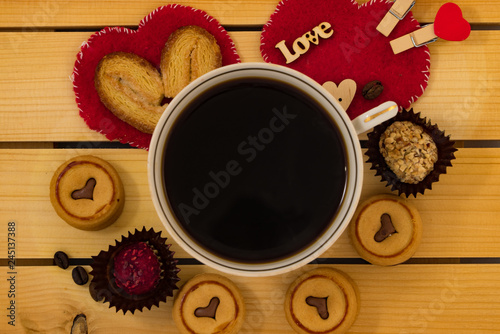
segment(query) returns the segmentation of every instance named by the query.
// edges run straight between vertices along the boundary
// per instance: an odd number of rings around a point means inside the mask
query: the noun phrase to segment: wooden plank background
[[[0,134],[0,141],[12,142],[21,141],[94,141],[106,140],[103,136],[88,129],[78,114],[70,77],[79,47],[94,32],[44,32],[34,28],[35,31],[0,32],[0,112],[4,129]],[[474,30],[469,39],[461,43],[441,40],[430,45],[431,57],[431,72],[429,85],[425,93],[412,107],[436,123],[456,140],[500,140],[500,115],[497,111],[500,104],[500,69],[497,55],[500,51],[500,30]],[[262,61],[259,50],[260,31],[234,31],[230,33],[243,62]],[[67,12],[73,20],[106,19],[107,25],[115,25],[110,19],[106,9],[112,8],[107,1],[89,7],[82,12],[73,12],[83,2],[71,2],[71,6],[67,1],[54,4],[61,12]],[[10,3],[2,13],[18,12],[18,16],[24,17],[38,7],[29,1]],[[464,13],[472,21],[473,14],[487,5],[474,1],[462,1]],[[241,8],[248,6],[267,12],[261,18],[268,18],[273,8],[265,10],[274,1],[249,2]],[[226,3],[222,14],[215,17],[224,23],[224,17],[231,18],[233,12]],[[499,0],[497,5],[490,1],[490,10],[484,10],[494,16],[500,5]],[[419,3],[415,8],[435,8],[436,2]],[[0,22],[6,23],[15,18],[14,14],[5,19],[0,15]],[[137,6],[129,6],[125,11],[138,12]],[[115,23],[125,25],[126,16],[117,15],[122,21]],[[66,15],[54,15],[53,20],[63,20]],[[95,11],[93,15],[86,16],[84,11]],[[22,21],[19,17],[17,22],[10,22],[14,26]],[[150,3],[149,11],[156,6]],[[499,14],[494,21],[500,22]],[[236,9],[234,13],[244,14]],[[52,22],[47,25],[58,25]]]
[[[0,112],[5,129],[0,132],[0,141],[93,141],[106,140],[105,137],[89,129],[79,115],[70,78],[79,47],[93,33],[85,32],[46,32],[32,33],[27,36],[22,33],[0,33]],[[489,140],[500,139],[500,115],[497,111],[500,104],[500,69],[496,55],[500,52],[500,31],[473,31],[469,39],[461,43],[440,41],[430,45],[431,57],[431,72],[429,84],[424,94],[413,106],[415,110],[419,111],[457,140]],[[262,62],[259,50],[260,32],[230,32],[243,62]]]
[[[96,27],[116,25],[125,26],[136,26],[141,19],[154,9],[160,6],[168,4],[168,2],[147,0],[143,1],[130,0],[112,1],[70,1],[66,0],[48,1],[25,0],[21,1],[11,0],[4,0],[0,17],[0,27],[14,28],[23,28],[28,31],[44,28],[65,27]],[[220,0],[216,1],[198,0],[181,0],[173,2],[175,3],[191,6],[205,11],[216,18],[224,25],[242,25],[259,26],[265,24],[279,1],[275,0]],[[456,0],[470,22],[479,23],[500,23],[500,0]],[[444,2],[432,0],[419,0],[417,4],[412,11],[417,19],[421,22],[433,22],[438,9]],[[364,3],[368,0],[358,0],[358,3]]]
[[[498,332],[500,325],[500,265],[403,265],[387,268],[365,265],[343,265],[329,266],[342,270],[352,277],[359,289],[361,305],[360,314],[348,333],[363,333],[406,334],[410,333],[487,334]],[[157,308],[131,314],[116,313],[115,308],[110,309],[108,303],[96,303],[89,297],[88,284],[79,287],[72,282],[70,267],[66,271],[56,267],[20,267],[18,271],[18,293],[17,300],[18,314],[16,327],[8,333],[43,333],[58,334],[69,333],[74,319],[78,314],[86,314],[90,334],[150,333],[177,333],[171,314],[173,298],[169,298]],[[247,312],[246,319],[240,333],[265,333],[276,334],[295,333],[287,323],[283,311],[283,304],[287,288],[295,278],[318,266],[309,265],[285,275],[262,278],[249,278],[229,276],[240,289],[244,298]],[[179,275],[183,283],[199,272],[214,272],[205,266],[182,266]],[[7,280],[0,280],[0,291],[8,291]]]
[[[147,176],[147,152],[136,149],[55,149],[14,149],[4,150],[0,156],[0,179],[4,180],[0,186],[0,222],[16,221],[19,229],[18,256],[22,258],[51,258],[56,251],[62,250],[77,258],[89,258],[135,228],[153,227],[157,230],[164,230],[151,201]],[[423,196],[407,199],[415,204],[419,210],[424,224],[423,240],[415,257],[424,258],[497,257],[500,253],[500,177],[500,149],[495,148],[473,149],[462,148],[457,153],[451,169]],[[126,194],[124,213],[112,226],[100,231],[83,231],[72,228],[57,216],[49,201],[49,183],[54,172],[60,164],[72,157],[80,154],[91,154],[109,161],[118,171],[123,181]],[[362,200],[377,194],[391,192],[365,163]],[[336,258],[357,258],[357,254],[351,245],[346,233],[321,257]],[[180,258],[188,257],[187,253],[174,243],[173,249]],[[7,228],[0,228],[0,240],[7,239]]]
[[[147,152],[136,149],[100,149],[104,137],[88,129],[78,114],[70,77],[80,45],[94,32],[106,26],[124,26],[135,28],[143,17],[166,2],[148,0],[72,1],[2,0],[0,4],[0,191],[0,240],[7,240],[8,222],[16,222],[16,327],[8,326],[6,318],[10,287],[7,263],[7,242],[0,242],[0,316],[0,333],[69,333],[74,317],[83,312],[87,317],[90,333],[177,333],[171,317],[172,297],[158,308],[130,315],[118,314],[106,304],[96,303],[89,297],[88,286],[76,286],[71,278],[71,267],[65,271],[50,264],[54,251],[63,250],[69,254],[74,262],[88,264],[92,256],[135,228],[153,227],[166,233],[151,203],[147,178]],[[320,262],[347,272],[360,287],[361,307],[359,317],[349,333],[500,333],[500,93],[500,0],[456,0],[474,29],[465,42],[439,41],[430,45],[431,71],[429,85],[424,95],[412,106],[460,143],[453,166],[425,195],[409,199],[420,211],[424,226],[423,240],[414,258],[406,264],[385,268],[361,263],[346,234],[342,235],[335,245],[321,256]],[[104,158],[116,167],[125,185],[126,202],[123,214],[115,224],[101,231],[87,232],[72,228],[57,216],[49,202],[49,182],[55,169],[66,160],[79,154],[91,154]],[[262,62],[259,50],[260,30],[276,7],[278,0],[181,0],[175,2],[207,11],[228,29],[243,62]],[[300,274],[318,266],[311,264],[287,274],[263,278],[230,277],[241,289],[247,305],[247,317],[241,333],[294,333],[285,321],[282,305],[287,286]],[[180,285],[198,273],[215,271],[203,265],[188,265],[189,255],[169,238],[177,258],[181,259]],[[377,194],[391,192],[365,163],[362,200]],[[437,10],[446,1],[418,0],[412,13],[422,23],[433,22]]]

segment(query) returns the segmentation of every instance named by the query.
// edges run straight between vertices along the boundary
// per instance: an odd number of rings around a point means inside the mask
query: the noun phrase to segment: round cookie
[[[57,214],[70,225],[76,228],[84,230],[98,230],[106,227],[113,223],[120,215],[124,204],[124,189],[120,178],[117,172],[108,162],[94,156],[86,155],[72,158],[64,163],[55,171],[50,184],[50,196],[51,202]]]
[[[313,270],[302,275],[291,284],[286,294],[284,308],[287,320],[292,328],[298,333],[310,334],[311,333],[338,334],[347,332],[355,321],[359,310],[359,293],[356,285],[348,275],[338,270],[324,267]]]
[[[235,284],[227,278],[221,275],[204,273],[194,277],[186,283],[180,290],[174,302],[173,309],[173,318],[177,327],[181,333],[201,333],[208,334],[215,333],[224,334],[237,333],[241,327],[243,323],[245,315],[245,307],[243,299],[239,290]]]
[[[413,205],[397,196],[393,195],[379,195],[371,198],[359,205],[350,224],[350,237],[353,245],[361,257],[373,264],[384,266],[396,265],[405,261],[412,257],[419,245],[422,237],[422,225],[420,216],[417,210]]]

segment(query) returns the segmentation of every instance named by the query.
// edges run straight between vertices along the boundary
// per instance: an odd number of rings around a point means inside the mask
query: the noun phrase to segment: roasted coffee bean
[[[57,251],[54,255],[54,259],[53,260],[54,264],[63,269],[67,269],[69,266],[69,260],[68,255],[61,251]]]
[[[83,285],[87,283],[88,281],[88,275],[86,271],[83,267],[79,266],[76,266],[72,271],[72,275],[74,282],[78,285]]]
[[[374,80],[365,85],[362,91],[362,95],[365,99],[370,100],[372,100],[379,96],[382,92],[384,88],[380,81],[376,80]]]

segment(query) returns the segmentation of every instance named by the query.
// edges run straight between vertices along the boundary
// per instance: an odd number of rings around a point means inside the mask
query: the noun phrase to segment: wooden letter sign
[[[317,45],[319,44],[319,38],[327,39],[332,36],[334,31],[331,28],[331,24],[327,22],[322,22],[320,24],[296,39],[293,44],[293,55],[290,51],[285,44],[285,40],[280,41],[275,47],[279,49],[286,58],[286,65],[294,61],[309,50],[310,43]]]

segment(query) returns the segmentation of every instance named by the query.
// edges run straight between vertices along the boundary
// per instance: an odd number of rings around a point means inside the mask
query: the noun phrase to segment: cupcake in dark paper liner
[[[432,189],[432,184],[439,181],[439,176],[446,173],[446,168],[451,165],[451,160],[455,159],[454,152],[458,150],[454,146],[455,142],[450,140],[450,136],[445,136],[444,131],[439,130],[437,125],[433,125],[425,118],[421,118],[419,113],[414,113],[413,109],[407,110],[403,109],[395,117],[377,126],[368,135],[367,150],[365,154],[369,157],[368,162],[372,164],[371,169],[376,170],[376,176],[381,176],[383,182],[387,182],[387,186],[391,186],[391,191],[398,191],[398,195],[405,194],[407,198],[412,194],[415,198],[418,193],[424,194],[426,189]]]
[[[109,302],[109,308],[116,307],[116,311],[122,310],[124,314],[129,311],[133,314],[135,310],[150,309],[153,305],[158,307],[160,302],[165,302],[168,296],[173,297],[173,291],[177,288],[176,284],[179,280],[178,275],[177,261],[173,257],[174,253],[169,250],[170,245],[166,245],[167,238],[161,238],[161,232],[155,232],[152,228],[147,231],[144,227],[140,232],[136,229],[133,234],[129,232],[128,237],[122,236],[122,241],[116,241],[116,245],[110,245],[108,251],[101,251],[98,256],[92,256],[92,269],[90,273],[93,277],[89,289],[92,298],[97,301]]]

